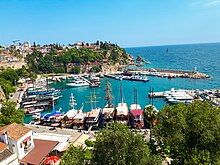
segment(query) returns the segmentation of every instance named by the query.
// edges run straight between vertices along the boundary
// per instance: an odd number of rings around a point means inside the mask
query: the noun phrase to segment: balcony
[[[32,144],[30,143],[28,143],[28,144],[24,146],[24,153],[27,154],[28,153],[34,148]]]

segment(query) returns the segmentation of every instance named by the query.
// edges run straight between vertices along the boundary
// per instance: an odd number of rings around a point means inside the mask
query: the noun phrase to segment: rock
[[[0,87],[0,102],[4,101],[5,99],[5,95],[3,90],[1,86]]]

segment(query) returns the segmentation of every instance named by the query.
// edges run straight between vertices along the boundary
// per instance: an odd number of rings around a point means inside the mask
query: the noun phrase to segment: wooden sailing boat
[[[98,128],[100,126],[102,117],[102,109],[99,107],[97,107],[97,97],[95,92],[95,88],[94,91],[94,92],[90,94],[92,95],[90,95],[89,100],[91,107],[91,111],[87,113],[86,119],[85,121],[85,125],[90,131],[93,128]]]
[[[114,113],[115,108],[114,107],[112,102],[113,98],[112,93],[111,85],[108,80],[107,82],[106,80],[106,86],[105,90],[106,96],[105,94],[106,105],[103,109],[104,118],[106,122],[109,122],[113,119]]]
[[[78,112],[75,108],[75,107],[77,104],[75,99],[72,93],[71,94],[70,99],[70,103],[69,104],[71,108],[69,111],[67,111],[65,115],[69,118],[73,118]]]
[[[143,112],[143,110],[142,110],[140,105],[137,103],[138,97],[137,89],[134,86],[134,103],[130,105],[130,116],[132,117],[129,121],[130,125],[135,128],[139,128],[139,129],[144,127]]]
[[[116,114],[118,120],[123,121],[127,121],[128,117],[128,107],[126,103],[124,102],[123,93],[122,86],[122,82],[121,80],[120,89],[120,104],[119,102],[117,107],[116,108],[117,112],[117,116]]]

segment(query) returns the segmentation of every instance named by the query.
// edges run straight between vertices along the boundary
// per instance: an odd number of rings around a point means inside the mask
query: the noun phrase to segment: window
[[[22,143],[20,143],[20,148],[22,148]]]

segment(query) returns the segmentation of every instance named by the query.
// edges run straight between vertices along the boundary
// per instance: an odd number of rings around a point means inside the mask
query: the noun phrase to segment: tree
[[[207,102],[196,101],[190,105],[180,104],[171,106],[167,106],[162,109],[158,114],[158,118],[159,122],[153,129],[153,135],[161,149],[165,148],[170,147],[170,155],[176,163],[181,164],[215,164],[216,162],[220,162],[220,131],[220,108],[215,107],[211,103]]]
[[[15,92],[15,88],[10,81],[6,80],[2,78],[0,78],[0,86],[1,86],[4,93],[7,99],[9,96],[9,94]]]
[[[99,41],[97,40],[95,44],[98,46],[99,45]]]
[[[71,72],[74,74],[79,74],[81,69],[80,68],[79,66],[74,66],[76,67],[73,67]]]
[[[64,154],[61,159],[61,161],[60,165],[83,165],[85,163],[85,159],[84,152],[82,149],[83,148],[78,148],[73,145],[72,144]]]
[[[69,52],[65,52],[64,54],[59,57],[62,59],[60,59],[63,64],[64,68],[65,68],[65,72],[67,72],[67,66],[71,61],[71,54]]]
[[[154,123],[156,119],[156,116],[157,112],[154,107],[153,105],[148,105],[150,106],[146,106],[144,109],[144,119],[145,127],[149,129],[150,129],[152,128]]]
[[[97,73],[101,71],[101,67],[96,65],[94,66],[90,69],[90,72]]]
[[[137,134],[130,131],[127,126],[117,123],[113,123],[113,125],[102,130],[98,133],[96,137],[96,141],[94,143],[93,156],[92,163],[94,164],[101,165],[105,164],[112,165],[118,164],[116,165],[124,165],[131,164],[140,165],[145,164],[154,165],[161,164],[161,160],[156,156],[152,155],[148,147],[148,144],[140,134]]]
[[[0,73],[0,78],[2,78],[9,81],[14,85],[16,84],[19,78],[18,75],[14,69],[8,68],[4,70]]]
[[[0,115],[0,124],[1,126],[6,125],[13,123],[17,123],[22,124],[23,122],[24,115],[24,111],[20,109],[16,109],[16,103],[15,103],[11,101],[8,100],[4,102],[3,103],[2,107],[0,111],[1,112]]]

